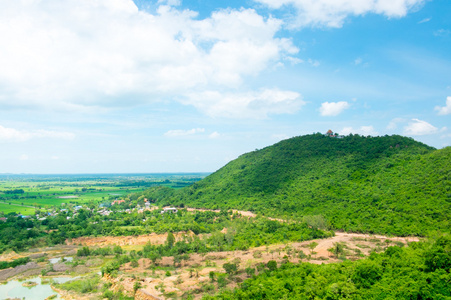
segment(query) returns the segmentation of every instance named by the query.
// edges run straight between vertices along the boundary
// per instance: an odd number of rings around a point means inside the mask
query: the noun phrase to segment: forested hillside
[[[389,247],[383,254],[372,253],[369,258],[356,261],[347,261],[337,264],[327,264],[317,265],[308,263],[296,264],[287,263],[273,270],[267,270],[262,274],[246,280],[234,291],[227,290],[215,296],[206,296],[202,299],[345,299],[450,299],[451,282],[450,266],[451,258],[450,252],[451,242],[450,236],[443,236],[432,242],[412,242],[409,247]]]
[[[438,150],[408,138],[400,136],[368,137],[352,135],[341,138],[325,136],[319,133],[284,140],[272,146],[245,154],[204,179],[184,189],[154,188],[144,192],[146,197],[161,204],[180,205],[208,208],[232,208],[252,211],[270,216],[285,216],[320,221],[325,220],[330,227],[342,230],[401,235],[426,235],[431,231],[449,231],[450,226],[451,190],[451,147]]]

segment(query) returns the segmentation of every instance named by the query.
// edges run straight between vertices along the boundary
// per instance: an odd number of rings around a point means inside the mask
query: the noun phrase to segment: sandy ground
[[[129,263],[121,267],[122,275],[115,279],[109,279],[131,293],[136,280],[141,282],[142,288],[145,292],[158,298],[165,299],[171,293],[181,296],[188,292],[194,293],[194,299],[200,299],[210,284],[217,286],[217,282],[211,282],[209,275],[211,271],[218,273],[224,273],[223,264],[238,261],[240,270],[234,280],[229,280],[227,286],[232,288],[247,277],[244,268],[251,267],[257,269],[257,265],[262,263],[266,264],[269,260],[275,260],[279,264],[287,260],[294,263],[307,262],[318,264],[339,262],[340,260],[327,250],[337,243],[344,243],[347,259],[355,260],[367,255],[373,250],[381,251],[388,246],[404,244],[414,241],[418,241],[418,238],[407,237],[403,238],[396,237],[392,238],[376,235],[336,232],[336,236],[330,238],[258,247],[244,251],[213,252],[206,254],[191,254],[188,260],[184,261],[167,275],[165,267],[174,267],[173,257],[165,257],[158,261],[158,267],[163,269],[152,271],[152,261],[145,259],[139,259],[139,267],[133,269]],[[311,242],[316,242],[317,246],[312,250],[308,246]],[[301,252],[308,257],[300,259]]]
[[[167,233],[161,234],[152,233],[152,234],[141,235],[135,236],[120,236],[86,237],[75,238],[70,241],[66,241],[66,245],[99,246],[97,247],[102,247],[111,245],[128,246],[144,245],[149,242],[153,244],[164,244],[167,238]],[[178,232],[173,234],[177,241],[185,236],[191,236],[195,234],[192,232]]]

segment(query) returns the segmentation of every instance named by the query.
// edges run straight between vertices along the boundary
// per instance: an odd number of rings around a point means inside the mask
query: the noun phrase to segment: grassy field
[[[12,212],[19,212],[23,214],[28,214],[33,213],[35,208],[43,209],[47,209],[69,203],[78,205],[90,203],[94,204],[98,204],[124,198],[129,194],[142,191],[152,186],[159,185],[163,185],[175,188],[179,188],[190,184],[203,178],[207,174],[120,174],[78,175],[0,175],[0,212],[6,214]]]
[[[2,212],[5,214],[7,214],[13,212],[18,214],[19,213],[26,215],[30,215],[35,213],[35,208],[33,207],[28,207],[19,205],[4,203],[0,203],[0,212]]]

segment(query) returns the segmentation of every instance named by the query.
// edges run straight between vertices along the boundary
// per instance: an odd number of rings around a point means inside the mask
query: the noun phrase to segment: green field
[[[28,207],[19,205],[11,204],[11,205],[7,203],[6,204],[2,203],[0,203],[0,212],[2,212],[5,214],[11,213],[11,212],[19,214],[19,213],[25,215],[30,215],[35,213],[35,208],[33,207]]]
[[[184,187],[205,177],[205,174],[102,174],[98,175],[0,175],[0,213],[6,214],[12,212],[27,214],[34,213],[35,208],[42,209],[49,209],[65,204],[90,204],[97,205],[104,202],[110,202],[118,198],[123,199],[132,193],[141,192],[150,187],[157,185],[162,185],[175,188]]]

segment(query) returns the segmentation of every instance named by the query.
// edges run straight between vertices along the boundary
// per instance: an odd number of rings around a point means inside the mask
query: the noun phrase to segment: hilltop
[[[206,178],[188,187],[177,190],[161,187],[153,188],[144,192],[145,196],[160,204],[164,204],[220,209],[235,209],[248,210],[270,216],[281,216],[304,220],[315,226],[359,232],[401,235],[426,235],[431,231],[449,231],[450,226],[449,219],[451,196],[451,147],[438,150],[409,138],[396,135],[379,137],[369,137],[354,135],[335,137],[318,133],[288,139],[271,146],[242,155]]]

